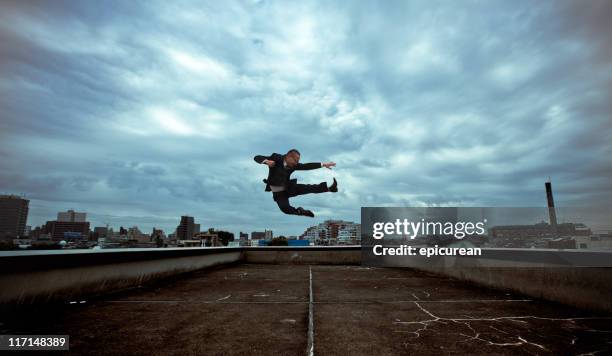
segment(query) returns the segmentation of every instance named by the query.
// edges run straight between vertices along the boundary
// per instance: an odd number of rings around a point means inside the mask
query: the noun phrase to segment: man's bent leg
[[[276,202],[280,209],[282,211],[286,214],[292,214],[299,215],[296,208],[292,207],[289,202],[289,198],[288,194],[284,191],[280,191],[282,192],[274,192],[273,194],[273,198]]]
[[[292,207],[289,202],[289,195],[284,190],[280,192],[274,192],[273,195],[274,200],[276,201],[280,209],[286,214],[301,215],[312,217],[315,215],[310,211],[304,209],[300,207],[296,208]]]

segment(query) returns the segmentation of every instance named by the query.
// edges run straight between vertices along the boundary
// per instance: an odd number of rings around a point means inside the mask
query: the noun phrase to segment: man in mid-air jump
[[[269,168],[268,178],[263,180],[266,185],[265,191],[272,191],[274,199],[282,211],[287,214],[301,215],[314,217],[314,213],[301,207],[296,208],[290,205],[289,198],[294,196],[312,193],[337,192],[337,182],[334,177],[333,184],[328,187],[327,182],[322,182],[318,184],[298,184],[296,179],[289,179],[294,170],[310,170],[324,167],[330,169],[337,164],[333,162],[319,163],[299,163],[300,155],[299,151],[295,149],[291,149],[284,155],[274,153],[269,156],[258,155],[253,158],[258,164],[266,164]]]

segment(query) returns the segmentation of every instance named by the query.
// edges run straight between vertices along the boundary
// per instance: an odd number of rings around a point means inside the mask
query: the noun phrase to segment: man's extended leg
[[[318,184],[295,184],[291,192],[290,196],[294,196],[307,194],[312,193],[321,193],[330,191],[331,192],[337,192],[337,183],[334,177],[332,185],[328,187],[327,182],[322,182]]]
[[[286,214],[303,215],[307,216],[314,217],[314,215],[310,210],[306,210],[301,207],[296,208],[291,206],[289,202],[289,196],[285,190],[280,192],[273,192],[273,198],[277,203],[280,209]]]

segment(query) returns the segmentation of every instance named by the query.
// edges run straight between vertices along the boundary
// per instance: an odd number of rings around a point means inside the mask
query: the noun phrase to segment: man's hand
[[[324,167],[330,169],[332,169],[330,168],[336,165],[336,163],[334,162],[326,162],[321,164],[323,168]]]
[[[275,161],[271,160],[267,160],[267,159],[263,161],[262,164],[266,164],[267,165],[271,168],[275,166]]]

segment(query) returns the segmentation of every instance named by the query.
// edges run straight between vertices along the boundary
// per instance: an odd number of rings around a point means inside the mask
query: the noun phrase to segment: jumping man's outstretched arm
[[[297,170],[308,170],[317,169],[322,167],[322,163],[318,162],[314,163],[298,163],[295,167],[294,169]]]
[[[298,163],[295,169],[296,170],[309,170],[316,169],[324,167],[331,169],[331,167],[335,166],[335,162],[328,162],[324,163],[320,162],[315,162],[317,163],[307,163],[301,164],[303,163]]]
[[[256,155],[254,158],[255,161],[260,164],[263,163],[264,160],[270,160],[271,158],[272,157],[260,155]]]
[[[269,167],[271,168],[275,166],[277,160],[279,159],[280,155],[276,153],[274,153],[269,156],[258,155],[254,157],[254,159],[257,163],[261,164],[265,164]]]

